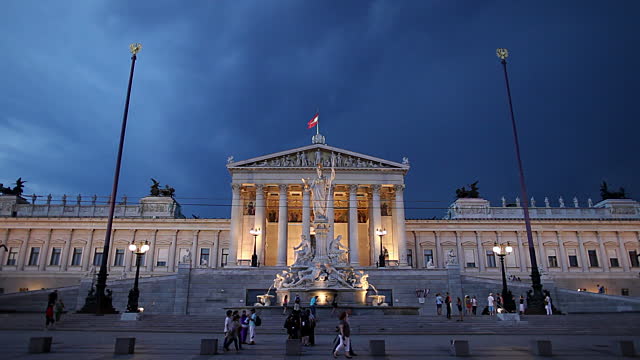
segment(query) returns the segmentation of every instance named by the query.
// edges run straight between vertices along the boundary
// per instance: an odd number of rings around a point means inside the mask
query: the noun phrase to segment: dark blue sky
[[[557,197],[599,200],[599,183],[606,178],[614,188],[623,186],[637,199],[638,195],[639,72],[637,68],[640,3],[633,1],[283,1],[92,1],[50,2],[17,0],[4,2],[0,20],[0,79],[0,181],[7,185],[20,176],[27,180],[26,193],[109,195],[130,62],[127,45],[135,41],[143,44],[136,70],[119,193],[134,198],[147,194],[151,176],[175,187],[181,203],[230,204],[229,176],[224,166],[228,154],[239,160],[309,144],[312,133],[305,125],[318,105],[321,110],[321,130],[331,145],[395,161],[407,155],[411,162],[405,198],[408,218],[442,216],[445,210],[417,207],[445,207],[454,199],[454,189],[479,179],[481,194],[498,206],[500,197],[516,198],[519,188],[503,78],[495,48],[508,47],[513,97],[529,191],[540,202],[547,195],[557,207]],[[227,206],[185,207],[184,212],[209,217],[229,217]]]

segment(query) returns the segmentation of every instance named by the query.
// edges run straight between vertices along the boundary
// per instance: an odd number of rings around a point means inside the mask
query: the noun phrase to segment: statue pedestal
[[[140,199],[141,209],[141,217],[162,218],[178,218],[182,217],[180,205],[173,197],[167,196],[148,196]]]
[[[362,289],[355,289],[313,288],[297,289],[284,289],[276,291],[277,297],[277,303],[281,305],[284,299],[285,295],[288,295],[289,306],[293,306],[296,295],[297,295],[301,298],[301,308],[307,308],[312,297],[319,296],[317,305],[331,305],[335,297],[337,296],[337,302],[339,306],[346,305],[366,305],[366,295],[367,291]]]

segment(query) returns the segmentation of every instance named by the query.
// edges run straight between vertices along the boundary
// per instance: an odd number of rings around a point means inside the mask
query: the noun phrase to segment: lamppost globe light
[[[376,235],[381,236],[385,236],[387,233],[386,229],[377,229],[376,231]]]
[[[510,245],[507,245],[505,249],[506,253],[508,254],[512,253],[513,249]]]
[[[133,252],[136,252],[137,248],[137,246],[133,243],[129,245],[129,250]]]
[[[130,52],[135,55],[142,49],[142,44],[138,43],[133,43],[131,44],[130,45]]]
[[[253,227],[250,231],[250,235],[251,234],[255,236],[260,235],[261,232],[259,228],[257,229],[253,229]]]
[[[502,60],[505,60],[508,56],[508,50],[505,48],[498,48],[496,51],[497,56]]]
[[[146,243],[144,244],[143,244],[140,250],[142,251],[140,252],[146,253],[150,248],[150,246]]]
[[[497,254],[501,254],[501,248],[499,246],[495,245],[493,248],[493,252]]]

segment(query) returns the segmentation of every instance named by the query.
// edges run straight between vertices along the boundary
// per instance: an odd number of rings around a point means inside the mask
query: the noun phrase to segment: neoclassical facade
[[[315,138],[312,145],[242,161],[229,160],[227,166],[231,179],[232,204],[229,219],[185,219],[181,214],[179,204],[171,197],[145,197],[138,204],[120,203],[117,207],[109,259],[110,279],[132,277],[135,271],[135,257],[127,248],[131,242],[149,241],[151,249],[141,260],[141,276],[161,276],[175,273],[179,263],[188,263],[194,268],[215,270],[222,267],[248,267],[255,248],[261,267],[281,268],[294,263],[294,249],[300,242],[301,235],[313,236],[311,195],[301,178],[312,178],[320,165],[324,176],[334,176],[327,209],[331,237],[342,236],[342,243],[348,247],[350,264],[355,267],[375,267],[382,250],[389,270],[408,268],[421,269],[426,272],[445,269],[448,254],[454,255],[463,275],[498,279],[500,275],[499,260],[491,250],[495,243],[509,243],[515,250],[505,258],[508,274],[526,279],[530,269],[529,249],[519,201],[493,206],[485,199],[460,199],[452,204],[444,217],[438,220],[406,220],[404,213],[404,179],[410,168],[408,161],[394,162],[326,145],[323,138]],[[547,198],[538,207],[533,199],[531,209],[534,251],[544,277],[560,287],[593,291],[596,284],[605,285],[608,293],[640,296],[638,253],[640,249],[640,204],[632,200],[607,200],[595,203],[589,200],[581,204],[575,199],[567,206],[561,198],[554,207]],[[37,203],[33,197],[0,196],[0,240],[7,248],[0,247],[0,288],[4,293],[78,284],[81,278],[91,276],[101,262],[107,206],[96,203],[95,198],[77,198]],[[379,228],[387,232],[382,238],[375,233]],[[252,229],[260,231],[254,237]]]

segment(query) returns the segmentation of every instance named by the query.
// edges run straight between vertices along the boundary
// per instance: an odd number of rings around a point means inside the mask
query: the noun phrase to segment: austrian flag
[[[307,125],[308,125],[308,129],[312,128],[318,124],[319,117],[319,113],[316,113],[313,118],[309,121]]]

